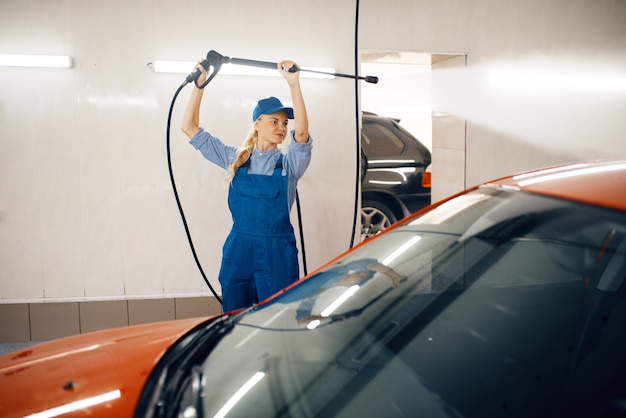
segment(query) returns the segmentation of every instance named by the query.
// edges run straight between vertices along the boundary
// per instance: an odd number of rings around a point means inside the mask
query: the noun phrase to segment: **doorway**
[[[431,202],[435,202],[466,188],[466,126],[465,115],[449,110],[463,108],[457,104],[450,105],[450,100],[465,100],[463,93],[464,72],[466,65],[466,55],[462,53],[446,54],[426,52],[404,51],[361,50],[361,74],[374,75],[379,78],[378,84],[361,84],[361,109],[383,116],[399,119],[399,124],[407,130],[431,151],[432,159],[431,169],[432,175]]]

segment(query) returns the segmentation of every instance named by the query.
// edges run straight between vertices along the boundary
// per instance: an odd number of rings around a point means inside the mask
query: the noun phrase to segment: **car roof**
[[[618,210],[626,211],[626,160],[612,161],[596,161],[567,164],[529,171],[505,177],[492,181],[486,184],[506,188],[512,188],[524,191],[576,201]]]
[[[379,115],[379,114],[367,111],[362,111],[362,119],[365,120],[374,120],[378,119],[379,120],[394,121],[399,124],[401,119],[393,117]]]

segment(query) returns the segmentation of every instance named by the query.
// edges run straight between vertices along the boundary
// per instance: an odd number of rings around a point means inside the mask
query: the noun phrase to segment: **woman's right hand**
[[[201,64],[207,60],[203,59],[199,61],[195,67],[195,70],[199,70],[200,71],[200,75],[198,77],[195,82],[196,86],[200,86],[205,83],[206,80],[208,76],[208,74],[206,70]]]

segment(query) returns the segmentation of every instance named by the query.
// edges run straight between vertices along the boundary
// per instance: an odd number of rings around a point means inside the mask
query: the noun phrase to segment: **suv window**
[[[362,146],[368,156],[395,156],[400,155],[403,151],[405,146],[403,142],[398,138],[397,133],[393,132],[385,126],[379,123],[364,123],[362,131]]]

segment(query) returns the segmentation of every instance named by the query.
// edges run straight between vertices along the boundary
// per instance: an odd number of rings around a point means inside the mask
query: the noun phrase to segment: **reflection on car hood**
[[[90,333],[35,345],[0,357],[0,416],[24,416],[45,411],[51,412],[47,416],[54,416],[80,409],[84,414],[87,409],[90,416],[130,416],[134,409],[142,387],[156,361],[180,336],[207,318],[195,318]],[[85,403],[78,404],[78,400]]]

